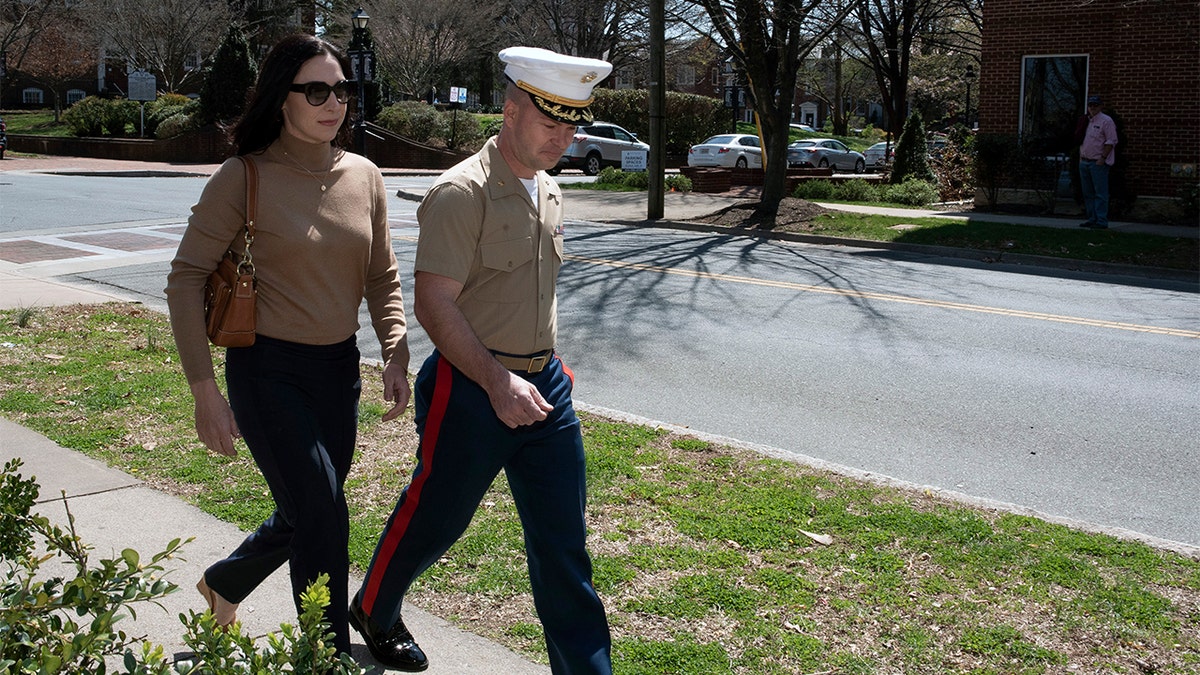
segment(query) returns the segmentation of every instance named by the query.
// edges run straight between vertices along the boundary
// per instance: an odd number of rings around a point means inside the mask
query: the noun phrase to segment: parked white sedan
[[[701,143],[691,147],[688,156],[688,165],[692,167],[713,167],[762,168],[762,150],[757,136],[746,134],[725,134],[711,137]]]

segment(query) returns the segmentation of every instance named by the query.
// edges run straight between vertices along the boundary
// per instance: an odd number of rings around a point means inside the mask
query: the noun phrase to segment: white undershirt
[[[538,197],[539,191],[537,178],[535,177],[530,179],[520,178],[519,179],[526,189],[530,196],[535,209],[536,211],[538,208],[539,201]]]

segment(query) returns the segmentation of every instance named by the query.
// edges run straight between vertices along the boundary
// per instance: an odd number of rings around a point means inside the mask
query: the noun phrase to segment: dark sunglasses
[[[295,83],[290,86],[290,91],[304,93],[307,102],[313,106],[319,106],[325,103],[332,92],[338,103],[343,104],[348,102],[350,95],[350,81],[342,80],[332,85],[318,81],[300,84]]]

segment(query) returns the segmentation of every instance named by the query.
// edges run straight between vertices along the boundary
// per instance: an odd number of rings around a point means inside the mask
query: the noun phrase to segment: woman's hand
[[[411,390],[407,376],[407,369],[399,364],[390,363],[385,366],[383,373],[384,397],[386,401],[395,403],[383,416],[383,421],[389,421],[400,416],[408,405],[411,395]]]
[[[209,379],[195,383],[191,387],[195,403],[195,426],[199,439],[208,448],[215,453],[233,458],[237,455],[234,440],[242,437],[230,407],[213,379]]]

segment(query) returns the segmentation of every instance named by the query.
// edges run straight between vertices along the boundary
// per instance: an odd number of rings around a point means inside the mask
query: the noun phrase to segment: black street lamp
[[[970,100],[971,82],[975,79],[976,75],[973,65],[968,64],[964,73],[964,78],[966,85],[966,101],[964,109],[964,124],[969,129],[971,128],[970,113]]]
[[[369,15],[360,7],[352,14],[351,19],[353,30],[350,54],[355,77],[357,82],[357,116],[354,126],[354,135],[355,151],[359,154],[365,156],[365,83],[371,76],[374,54],[368,47],[366,37],[366,29],[370,19]]]

